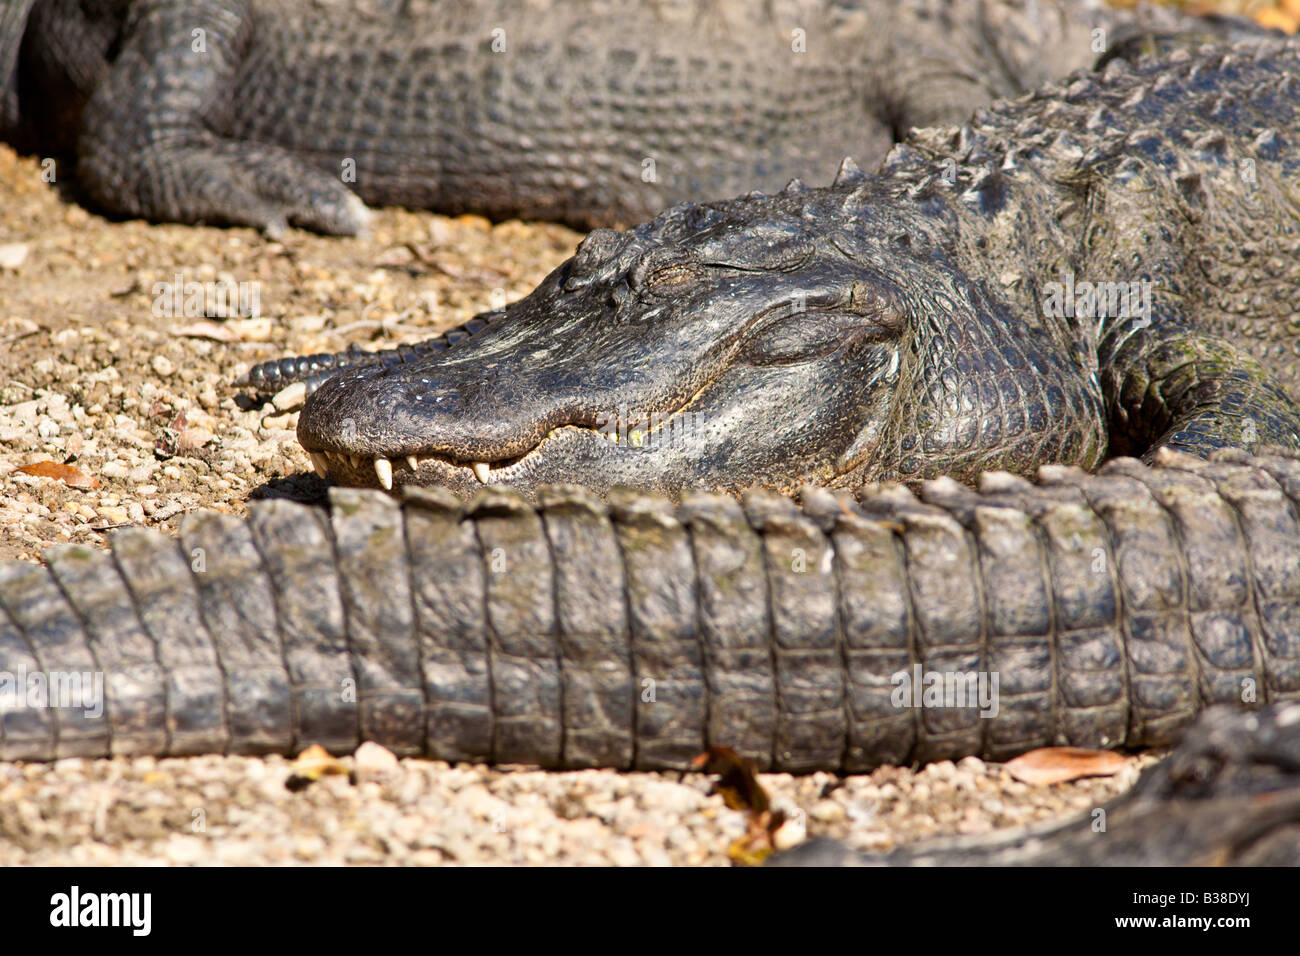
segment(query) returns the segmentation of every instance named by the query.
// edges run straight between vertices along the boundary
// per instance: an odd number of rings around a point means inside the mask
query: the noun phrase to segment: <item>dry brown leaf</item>
[[[728,847],[727,855],[736,865],[759,866],[776,847],[776,835],[787,822],[787,816],[783,811],[771,809],[769,797],[757,778],[756,768],[752,760],[741,756],[730,747],[716,746],[692,759],[692,768],[706,773],[721,775],[714,788],[730,809],[744,811],[747,815],[747,829],[745,834],[732,842]]]
[[[1004,764],[1005,769],[1018,781],[1035,786],[1043,786],[1088,777],[1114,775],[1129,763],[1129,759],[1113,751],[1068,747],[1048,747],[1032,750]]]
[[[1289,10],[1276,7],[1265,7],[1255,12],[1254,19],[1260,25],[1267,28],[1281,30],[1289,34],[1297,33],[1297,28],[1300,24],[1296,14]]]
[[[17,471],[38,477],[49,478],[62,481],[70,487],[94,489],[100,485],[95,477],[88,475],[74,466],[46,460],[19,467]]]
[[[315,781],[326,775],[347,775],[350,771],[345,763],[332,755],[321,745],[311,745],[301,752],[292,766],[291,787],[294,780],[303,781]]]
[[[728,846],[727,855],[735,864],[743,866],[759,866],[774,850],[774,834],[785,822],[784,814],[779,812],[763,811],[759,813],[751,813],[747,820],[747,829],[744,835],[733,840]]]
[[[758,781],[753,761],[742,757],[730,747],[716,746],[694,757],[691,764],[693,769],[709,774],[719,774],[720,778],[715,785],[716,791],[722,795],[725,803],[730,809],[761,813],[771,809],[767,795]]]

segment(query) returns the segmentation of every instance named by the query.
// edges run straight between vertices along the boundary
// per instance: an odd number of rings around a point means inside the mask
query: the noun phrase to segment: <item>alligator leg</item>
[[[336,177],[311,168],[285,149],[268,144],[221,138],[211,131],[210,114],[229,104],[244,54],[253,39],[253,21],[248,4],[234,0],[185,0],[183,17],[167,2],[134,6],[119,56],[87,106],[77,150],[82,181],[96,200],[130,215],[188,222],[204,221],[253,226],[276,235],[290,222],[331,234],[355,234],[365,225],[365,204]]]
[[[1216,448],[1228,447],[1258,448],[1262,444],[1300,450],[1300,411],[1253,356],[1222,338],[1167,321],[1133,319],[1117,326],[1101,341],[1100,372],[1109,419],[1111,454],[1152,456],[1162,446],[1203,457]]]
[[[19,121],[18,89],[17,78],[19,58],[25,24],[35,0],[11,0],[0,7],[0,135],[8,135],[17,128]]]

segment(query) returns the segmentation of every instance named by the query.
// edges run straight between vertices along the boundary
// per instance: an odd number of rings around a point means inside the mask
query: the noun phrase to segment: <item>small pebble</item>
[[[365,741],[357,750],[355,756],[355,771],[358,781],[369,781],[382,780],[396,773],[399,766],[398,758],[389,750],[372,741]]]

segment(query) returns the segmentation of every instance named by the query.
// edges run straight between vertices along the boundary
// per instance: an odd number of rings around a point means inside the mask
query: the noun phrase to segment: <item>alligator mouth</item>
[[[393,490],[395,472],[406,470],[411,476],[426,471],[441,483],[507,485],[556,446],[570,452],[575,446],[594,447],[606,452],[651,450],[687,427],[693,404],[712,382],[708,382],[685,403],[669,412],[652,412],[645,418],[616,419],[600,427],[579,423],[569,423],[551,428],[536,445],[519,454],[489,461],[467,461],[447,454],[437,453],[368,457],[332,450],[307,450],[316,474],[325,479],[356,476],[364,480],[369,473],[384,490]]]

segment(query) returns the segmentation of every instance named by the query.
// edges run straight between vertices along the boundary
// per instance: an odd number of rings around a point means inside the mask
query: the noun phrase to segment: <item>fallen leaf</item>
[[[1267,28],[1281,30],[1288,34],[1295,34],[1300,23],[1295,14],[1289,11],[1275,7],[1266,7],[1257,11],[1254,15],[1255,21],[1260,25]]]
[[[285,785],[291,790],[296,791],[326,775],[347,775],[349,771],[345,763],[332,755],[321,745],[311,745],[299,754],[291,769],[291,775]]]
[[[775,850],[775,835],[785,823],[785,815],[779,812],[765,811],[749,816],[746,833],[732,841],[728,846],[727,855],[734,863],[744,866],[759,866]]]
[[[718,746],[698,755],[692,762],[692,768],[707,773],[720,775],[714,790],[721,795],[729,808],[747,812],[747,833],[731,842],[727,851],[728,858],[738,865],[758,866],[773,852],[777,844],[777,835],[787,823],[788,817],[783,811],[771,809],[769,796],[759,782],[753,761],[742,757],[731,748]]]
[[[454,217],[454,221],[461,225],[486,232],[491,230],[492,226],[491,221],[484,217],[473,214],[464,214]]]
[[[742,757],[729,747],[715,746],[694,758],[691,765],[693,769],[709,774],[719,774],[721,779],[715,784],[716,791],[722,795],[726,804],[730,809],[763,812],[770,809],[768,797],[757,779],[755,767],[752,761]]]
[[[1068,747],[1049,747],[1032,750],[1004,764],[1005,769],[1018,781],[1035,786],[1043,786],[1088,777],[1114,775],[1129,763],[1129,759],[1113,751]]]
[[[74,466],[47,460],[18,467],[17,471],[34,476],[61,480],[70,487],[97,489],[99,483],[95,477],[88,475]]]

